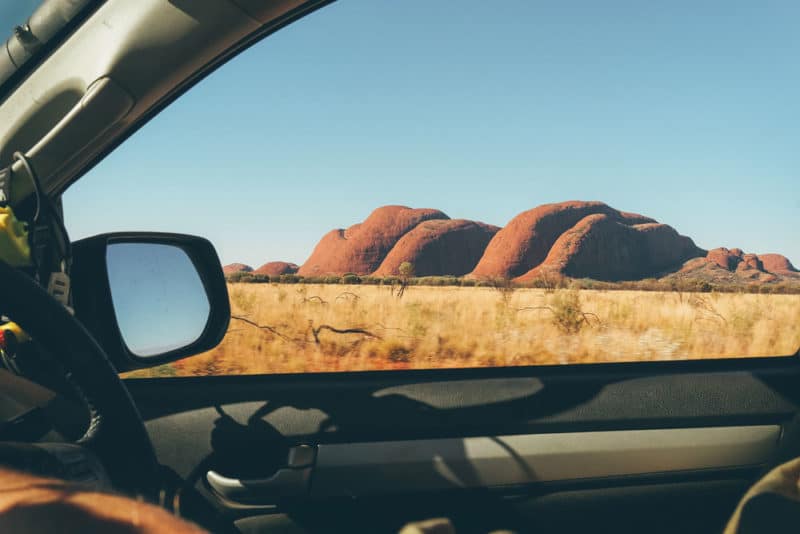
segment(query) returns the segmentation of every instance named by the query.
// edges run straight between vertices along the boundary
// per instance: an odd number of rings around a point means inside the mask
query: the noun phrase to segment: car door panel
[[[391,530],[404,518],[436,512],[456,514],[462,523],[474,506],[485,507],[487,516],[513,516],[516,530],[557,520],[554,508],[573,518],[599,506],[622,513],[646,493],[662,495],[659,511],[679,507],[686,494],[676,489],[686,484],[709,502],[699,524],[723,521],[745,488],[765,467],[796,452],[785,431],[793,426],[800,395],[792,386],[800,371],[794,358],[758,360],[680,362],[502,369],[259,376],[140,379],[126,381],[144,416],[161,461],[183,477],[194,477],[206,498],[234,517],[250,517],[249,526],[282,520],[275,512],[286,512],[285,521],[310,530],[327,531],[306,516],[309,508],[327,516],[336,528],[357,528],[346,519],[367,509],[372,520]],[[252,493],[253,481],[263,481],[286,469],[291,449],[299,445],[316,448],[314,464],[301,489],[282,499]],[[227,480],[244,481],[244,504],[227,500],[207,482],[209,470]],[[405,515],[377,511],[398,500],[407,501]],[[468,520],[466,531],[486,524]],[[675,528],[674,513],[663,520]],[[613,521],[619,514],[605,513],[606,520]]]

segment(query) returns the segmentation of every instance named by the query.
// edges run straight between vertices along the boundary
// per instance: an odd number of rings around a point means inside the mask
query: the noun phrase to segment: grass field
[[[410,287],[400,299],[390,287],[328,284],[229,284],[233,318],[224,341],[213,351],[153,369],[134,372],[128,376],[181,376],[445,368],[692,359],[788,355],[800,349],[800,295],[619,291],[518,289],[482,287]]]

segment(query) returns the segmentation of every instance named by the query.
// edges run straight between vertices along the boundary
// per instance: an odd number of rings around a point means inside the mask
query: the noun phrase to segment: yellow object
[[[11,207],[0,207],[0,261],[3,261],[13,267],[31,266],[31,257],[27,225],[17,219]]]
[[[31,257],[27,225],[16,218],[13,209],[9,207],[0,207],[0,261],[3,261],[13,267],[31,266]],[[0,325],[0,330],[11,331],[19,342],[25,342],[31,339],[16,323],[11,322]]]
[[[14,334],[15,338],[19,343],[23,343],[28,341],[31,339],[17,324],[12,322],[10,322],[0,325],[0,330],[9,331]]]

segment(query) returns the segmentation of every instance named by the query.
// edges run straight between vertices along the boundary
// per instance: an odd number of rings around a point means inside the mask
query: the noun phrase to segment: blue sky
[[[74,239],[106,231],[142,229],[187,232],[211,238],[225,263],[240,261],[256,266],[271,260],[304,261],[324,232],[360,221],[376,206],[391,204],[440,208],[453,218],[470,218],[502,226],[518,213],[544,203],[575,199],[604,201],[617,208],[647,214],[694,238],[700,247],[740,247],[749,252],[779,252],[800,265],[800,124],[799,1],[547,1],[461,2],[342,0],[273,35],[240,55],[173,104],[74,185],[65,196],[66,221]]]
[[[41,0],[13,0],[0,4],[0,32],[4,41],[10,36],[14,27],[25,22],[41,2]]]

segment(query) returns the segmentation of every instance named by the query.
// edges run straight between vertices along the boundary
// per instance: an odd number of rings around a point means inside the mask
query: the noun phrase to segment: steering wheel
[[[0,261],[0,312],[14,321],[46,350],[57,356],[71,380],[81,392],[90,408],[91,420],[86,436],[78,443],[97,455],[116,488],[151,497],[157,488],[159,467],[154,449],[137,408],[104,351],[85,328],[57,301],[27,275]]]

